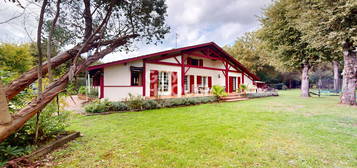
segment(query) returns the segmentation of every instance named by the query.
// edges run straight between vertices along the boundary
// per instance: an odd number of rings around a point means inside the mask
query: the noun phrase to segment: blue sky
[[[171,27],[171,32],[167,35],[162,44],[156,46],[137,43],[133,46],[133,51],[129,53],[114,53],[107,56],[102,60],[105,62],[113,61],[130,57],[138,56],[164,50],[175,48],[176,44],[176,32],[178,35],[177,42],[177,46],[181,47],[213,41],[221,46],[233,44],[234,41],[245,33],[256,30],[259,26],[258,16],[262,15],[262,9],[266,8],[273,0],[184,0],[167,0],[168,12],[167,24]],[[6,24],[0,24],[0,42],[21,43],[31,41],[30,38],[35,41],[36,26],[36,22],[38,7],[35,5],[29,5],[25,15]],[[16,7],[11,3],[0,1],[0,22],[19,14],[22,11]],[[26,26],[27,34],[24,29]]]

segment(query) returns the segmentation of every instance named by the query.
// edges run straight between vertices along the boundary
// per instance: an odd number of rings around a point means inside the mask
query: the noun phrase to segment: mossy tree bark
[[[342,90],[342,94],[340,99],[342,104],[355,105],[357,104],[356,101],[356,92],[357,72],[357,63],[356,52],[352,49],[354,49],[352,43],[346,41],[343,48],[344,48],[343,55],[344,53],[344,60],[343,79]]]
[[[301,96],[304,97],[310,97],[309,90],[309,80],[308,73],[310,68],[308,64],[304,64],[303,66],[301,78]]]

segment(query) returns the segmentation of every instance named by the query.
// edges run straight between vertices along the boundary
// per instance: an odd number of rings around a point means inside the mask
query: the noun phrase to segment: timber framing
[[[181,63],[185,61],[185,56],[190,55],[197,57],[205,58],[213,60],[220,60],[225,66],[225,71],[234,72],[239,72],[248,76],[255,80],[260,80],[257,76],[252,73],[234,58],[227,53],[221,48],[213,42],[206,43],[192,46],[191,46],[174,49],[164,51],[137,57],[121,60],[93,66],[90,66],[87,70],[91,71],[92,70],[100,69],[106,67],[119,64],[122,64],[133,61],[142,60],[146,63],[160,64],[174,66],[181,66],[182,70],[181,70],[183,75],[185,72],[185,67],[196,68],[208,69],[217,70],[221,70],[223,69],[200,66],[202,67],[183,64]],[[176,63],[171,63],[160,61],[169,58],[174,58]],[[183,56],[181,60],[178,59],[177,56]],[[236,71],[229,70],[232,66]],[[198,51],[203,54],[198,54],[194,51]]]

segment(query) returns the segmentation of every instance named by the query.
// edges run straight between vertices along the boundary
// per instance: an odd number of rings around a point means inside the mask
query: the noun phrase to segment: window
[[[232,89],[233,87],[233,92],[234,92],[238,89],[237,86],[237,80],[236,82],[237,78],[235,77],[233,77],[232,79],[233,83],[232,81],[233,85]]]
[[[142,70],[137,70],[131,69],[131,86],[142,86]]]
[[[206,87],[207,85],[207,77],[206,76],[202,76],[202,80],[201,87]]]
[[[187,62],[188,65],[203,66],[203,60],[201,59],[195,59],[188,57]]]
[[[189,80],[188,76],[185,76],[184,79],[184,87],[185,91],[189,91]]]
[[[162,72],[164,71],[160,72],[159,73],[159,92],[169,92],[169,73],[167,72]]]

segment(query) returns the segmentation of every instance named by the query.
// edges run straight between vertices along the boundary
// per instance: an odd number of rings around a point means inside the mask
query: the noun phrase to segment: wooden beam
[[[181,56],[181,94],[184,95],[185,95],[184,83],[185,71],[185,58],[183,53]]]
[[[188,67],[187,70],[186,69],[184,74],[186,74],[189,70],[191,67]]]
[[[222,58],[218,57],[214,57],[207,55],[198,54],[190,52],[188,53],[186,53],[186,54],[199,57],[210,59],[215,60],[222,60]]]

